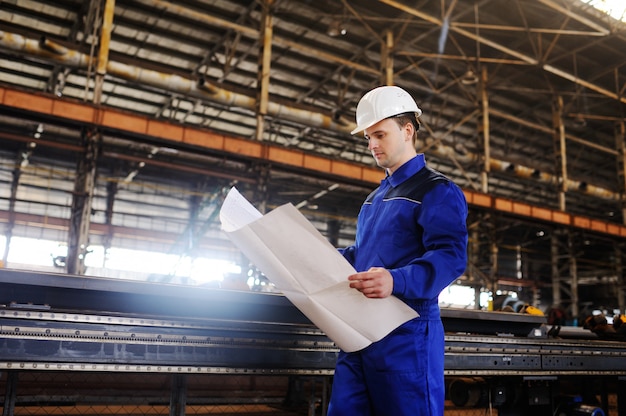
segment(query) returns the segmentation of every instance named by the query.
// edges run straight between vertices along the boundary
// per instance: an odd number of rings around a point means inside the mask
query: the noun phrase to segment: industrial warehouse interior
[[[336,248],[353,244],[360,205],[386,175],[375,163],[363,134],[353,135],[356,105],[366,92],[379,85],[398,85],[409,92],[422,110],[418,148],[429,164],[461,186],[469,205],[467,271],[439,295],[445,331],[446,415],[626,415],[626,332],[618,327],[626,313],[626,17],[623,1],[541,0],[190,0],[183,2],[156,0],[0,0],[0,399],[4,415],[326,415],[338,346],[304,316],[222,230],[220,210],[228,192],[235,187],[263,215],[290,203]]]

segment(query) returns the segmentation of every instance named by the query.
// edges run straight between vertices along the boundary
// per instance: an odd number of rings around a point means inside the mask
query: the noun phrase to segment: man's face
[[[410,123],[401,128],[394,119],[385,119],[365,130],[365,137],[368,141],[368,148],[371,152],[378,166],[387,169],[392,173],[399,167],[414,156],[416,153],[412,143],[413,129]]]

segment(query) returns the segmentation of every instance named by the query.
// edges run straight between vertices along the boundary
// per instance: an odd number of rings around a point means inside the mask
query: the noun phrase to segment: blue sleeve
[[[467,263],[467,246],[468,236],[466,223],[468,210],[465,196],[459,187],[452,182],[435,186],[423,199],[422,206],[417,219],[418,224],[423,230],[422,240],[425,251],[423,255],[412,260],[405,266],[390,270],[394,280],[393,294],[401,298],[410,299],[432,299],[437,298],[442,290],[464,273]]]
[[[339,248],[338,250],[351,265],[354,265],[354,257],[355,247],[353,246],[348,246],[350,247],[343,248]]]

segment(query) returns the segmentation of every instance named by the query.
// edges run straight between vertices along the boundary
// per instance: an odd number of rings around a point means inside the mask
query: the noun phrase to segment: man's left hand
[[[387,269],[379,267],[372,267],[367,271],[354,274],[349,276],[350,287],[356,289],[369,298],[386,298],[392,294],[393,286],[393,279],[391,274]]]

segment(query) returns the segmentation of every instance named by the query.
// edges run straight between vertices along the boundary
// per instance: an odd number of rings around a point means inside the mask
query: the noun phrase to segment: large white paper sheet
[[[264,215],[254,208],[236,189],[232,187],[219,211],[223,230],[240,250],[254,263],[287,298],[344,351],[351,352],[360,350],[379,340],[403,323],[418,316],[414,310],[394,296],[382,299],[372,299],[349,287],[347,277],[356,271],[313,225],[291,204],[286,204]]]

